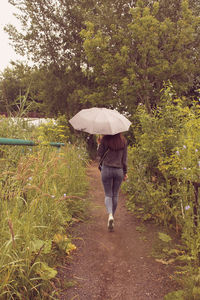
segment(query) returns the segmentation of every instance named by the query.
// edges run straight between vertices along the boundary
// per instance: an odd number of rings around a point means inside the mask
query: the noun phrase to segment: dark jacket
[[[110,149],[102,142],[101,142],[97,151],[97,154],[100,158],[101,159],[106,151],[108,150],[108,151],[103,161],[103,165],[112,167],[121,168],[123,169],[124,175],[127,173],[127,145],[125,145],[124,149],[115,151]]]

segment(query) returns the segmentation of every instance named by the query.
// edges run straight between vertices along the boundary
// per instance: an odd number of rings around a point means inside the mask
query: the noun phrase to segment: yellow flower
[[[59,233],[58,233],[54,235],[54,237],[53,241],[57,244],[62,243],[62,242],[67,240],[67,236],[66,235],[62,235]]]
[[[66,253],[69,255],[73,250],[76,250],[76,246],[70,242],[70,244],[69,242],[66,249]]]

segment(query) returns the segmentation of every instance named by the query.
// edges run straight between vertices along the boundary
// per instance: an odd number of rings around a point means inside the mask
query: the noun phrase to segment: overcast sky
[[[12,60],[22,60],[21,57],[16,55],[14,49],[9,45],[9,41],[7,33],[4,32],[3,28],[6,24],[10,23],[16,26],[20,26],[16,19],[13,15],[14,10],[13,6],[8,3],[8,0],[0,0],[0,49],[0,72],[4,70],[5,67],[9,66],[9,62]]]

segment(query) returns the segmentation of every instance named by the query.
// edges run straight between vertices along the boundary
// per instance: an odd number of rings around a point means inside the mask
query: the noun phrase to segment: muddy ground
[[[80,223],[73,227],[74,242],[77,248],[70,262],[66,262],[60,270],[59,275],[66,287],[71,286],[70,288],[64,288],[60,297],[61,300],[140,300],[159,300],[163,299],[165,295],[171,291],[176,290],[176,282],[173,281],[173,267],[170,265],[165,265],[158,263],[152,255],[152,251],[157,239],[159,229],[156,225],[147,223],[144,228],[143,223],[127,210],[125,204],[125,196],[120,192],[119,203],[115,217],[114,232],[108,232],[107,227],[107,215],[104,203],[104,194],[99,171],[96,163],[92,163],[88,168],[88,175],[90,182],[90,187],[89,196],[91,201],[91,205],[89,213],[89,220],[83,223]]]

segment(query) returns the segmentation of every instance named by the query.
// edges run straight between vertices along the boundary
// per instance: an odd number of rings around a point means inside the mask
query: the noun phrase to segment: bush
[[[200,130],[199,105],[197,102],[193,102],[191,107],[185,106],[186,100],[174,98],[170,87],[164,90],[162,105],[155,110],[149,115],[141,104],[138,107],[134,134],[135,138],[135,144],[129,148],[129,179],[124,185],[124,190],[128,192],[129,198],[127,205],[130,210],[140,213],[144,220],[153,219],[171,228],[175,228],[177,233],[182,237],[182,245],[184,254],[181,259],[185,262],[186,271],[193,279],[187,281],[186,286],[192,294],[191,290],[195,287],[195,295],[192,299],[196,299],[200,285],[196,282],[198,275],[193,275],[198,273],[200,254],[200,239],[199,230],[200,224],[198,199],[195,198],[195,191],[194,187],[195,183],[199,184],[200,170],[200,139],[199,128]]]

